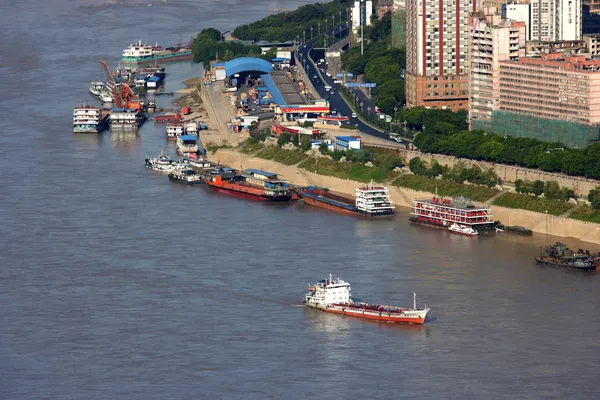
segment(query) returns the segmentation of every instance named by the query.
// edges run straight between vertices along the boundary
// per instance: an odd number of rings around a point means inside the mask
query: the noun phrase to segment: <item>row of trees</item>
[[[320,3],[304,5],[294,11],[275,14],[249,24],[240,25],[233,30],[232,36],[238,39],[260,41],[260,40],[273,41],[284,41],[293,40],[298,36],[302,37],[304,32],[308,32],[311,26],[313,26],[313,32],[316,36],[317,25],[321,24],[321,29],[325,30],[325,21],[326,17],[332,25],[331,16],[335,17],[335,21],[337,24],[341,12],[341,16],[345,19],[347,15],[347,9],[352,6],[353,1],[349,0],[335,0],[328,3]]]
[[[484,185],[490,188],[494,186],[498,183],[498,177],[493,171],[489,170],[484,171],[476,166],[467,167],[464,163],[457,163],[454,167],[442,166],[435,160],[433,160],[430,167],[419,157],[415,157],[410,160],[409,164],[409,168],[413,174],[420,176],[425,176],[433,178],[441,177],[444,179],[448,179],[461,184],[466,181],[478,185]]]
[[[252,45],[248,46],[238,42],[228,41],[221,41],[221,32],[213,28],[208,28],[201,31],[196,37],[193,42],[193,61],[197,63],[202,63],[207,64],[212,60],[220,59],[218,60],[227,61],[242,56],[261,57],[261,47]]]
[[[538,168],[544,171],[553,172],[561,172],[574,176],[584,176],[588,178],[600,179],[600,143],[595,143],[583,149],[567,149],[560,143],[551,143],[543,142],[533,139],[499,135],[482,131],[455,131],[452,127],[437,123],[432,125],[427,122],[425,129],[415,137],[414,144],[423,152],[444,154],[473,159],[523,166],[529,168]]]
[[[589,192],[588,197],[588,201],[590,201],[592,207],[597,210],[600,210],[600,186],[599,186]]]
[[[570,199],[575,197],[572,189],[566,187],[562,187],[555,181],[550,181],[544,182],[536,179],[534,182],[526,182],[520,179],[515,182],[516,187],[515,189],[517,193],[526,194],[533,194],[536,198],[543,194],[546,199],[553,200],[560,200],[567,201]]]

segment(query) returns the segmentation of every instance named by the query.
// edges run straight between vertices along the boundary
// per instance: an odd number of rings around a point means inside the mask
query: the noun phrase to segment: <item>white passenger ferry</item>
[[[379,186],[371,182],[371,183],[356,189],[355,194],[356,198],[355,203],[356,208],[361,212],[367,215],[375,216],[376,215],[390,215],[394,214],[395,207],[392,203],[388,188],[383,186]]]
[[[105,128],[107,120],[107,114],[104,115],[99,107],[87,105],[82,105],[74,108],[73,115],[73,131],[76,133],[97,133],[101,131]]]

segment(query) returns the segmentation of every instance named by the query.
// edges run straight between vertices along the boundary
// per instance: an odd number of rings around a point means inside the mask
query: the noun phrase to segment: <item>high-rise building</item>
[[[530,17],[531,25],[530,30],[531,40],[548,41],[573,40],[580,40],[582,32],[582,0],[531,0]]]
[[[371,25],[371,18],[373,11],[373,6],[371,0],[356,0],[352,9],[352,32],[360,34],[361,19],[363,26],[367,26]]]
[[[455,110],[468,108],[469,83],[468,78],[469,67],[468,52],[468,42],[470,34],[469,22],[469,14],[477,10],[478,4],[477,0],[406,0],[406,107],[421,106]]]
[[[592,143],[600,141],[600,69],[600,60],[589,59],[582,55],[566,56],[559,52],[551,54],[543,54],[536,58],[522,57],[515,61],[507,60],[499,62],[500,70],[499,80],[496,88],[499,92],[499,100],[494,106],[491,120],[472,119],[471,129],[482,129],[503,135],[532,138],[548,142],[561,142],[570,147],[585,147]]]
[[[503,19],[498,15],[490,14],[486,15],[482,12],[473,13],[470,23],[472,30],[469,49],[470,53],[469,118],[472,125],[476,125],[481,121],[492,121],[492,112],[500,99],[500,89],[499,85],[500,73],[500,61],[507,60],[515,61],[524,56],[526,38],[525,22],[517,22]],[[485,12],[492,10],[486,7]]]
[[[600,14],[600,0],[583,0],[583,2],[584,6],[588,6],[589,8],[589,13],[592,14]]]
[[[530,31],[531,21],[529,0],[525,2],[517,0],[515,2],[514,0],[508,3],[502,4],[501,9],[501,14],[504,19],[508,19],[519,22],[524,22],[526,26],[526,30],[525,34],[526,40],[531,40]]]

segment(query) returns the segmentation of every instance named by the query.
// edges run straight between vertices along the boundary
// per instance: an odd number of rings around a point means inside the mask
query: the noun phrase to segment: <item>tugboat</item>
[[[561,242],[557,242],[556,244],[547,246],[541,254],[535,258],[536,263],[540,264],[556,266],[587,271],[596,270],[598,265],[600,265],[600,252],[593,255],[587,250],[585,252],[580,248],[578,252],[574,252]]]
[[[354,301],[350,296],[351,292],[350,284],[342,279],[334,279],[330,273],[329,279],[319,281],[317,284],[309,285],[307,293],[303,302],[305,306],[317,309],[326,312],[385,322],[409,323],[416,324],[423,324],[430,309],[428,308],[417,308],[416,301],[416,293],[413,293],[413,308],[403,308],[395,306],[363,303]]]
[[[185,162],[176,161],[172,159],[161,150],[161,153],[157,156],[150,158],[145,158],[145,167],[159,172],[173,172],[173,171],[186,169],[190,166]]]

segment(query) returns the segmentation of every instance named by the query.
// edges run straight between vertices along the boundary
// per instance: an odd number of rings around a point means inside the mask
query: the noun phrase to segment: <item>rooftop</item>
[[[192,135],[181,135],[179,138],[183,141],[196,141],[198,140],[196,136]]]
[[[355,137],[351,136],[335,136],[335,138],[340,140],[347,141],[360,141],[360,138]]]
[[[256,175],[261,175],[266,177],[270,179],[275,179],[277,178],[277,174],[266,171],[255,169],[245,169],[244,172],[249,174]]]

